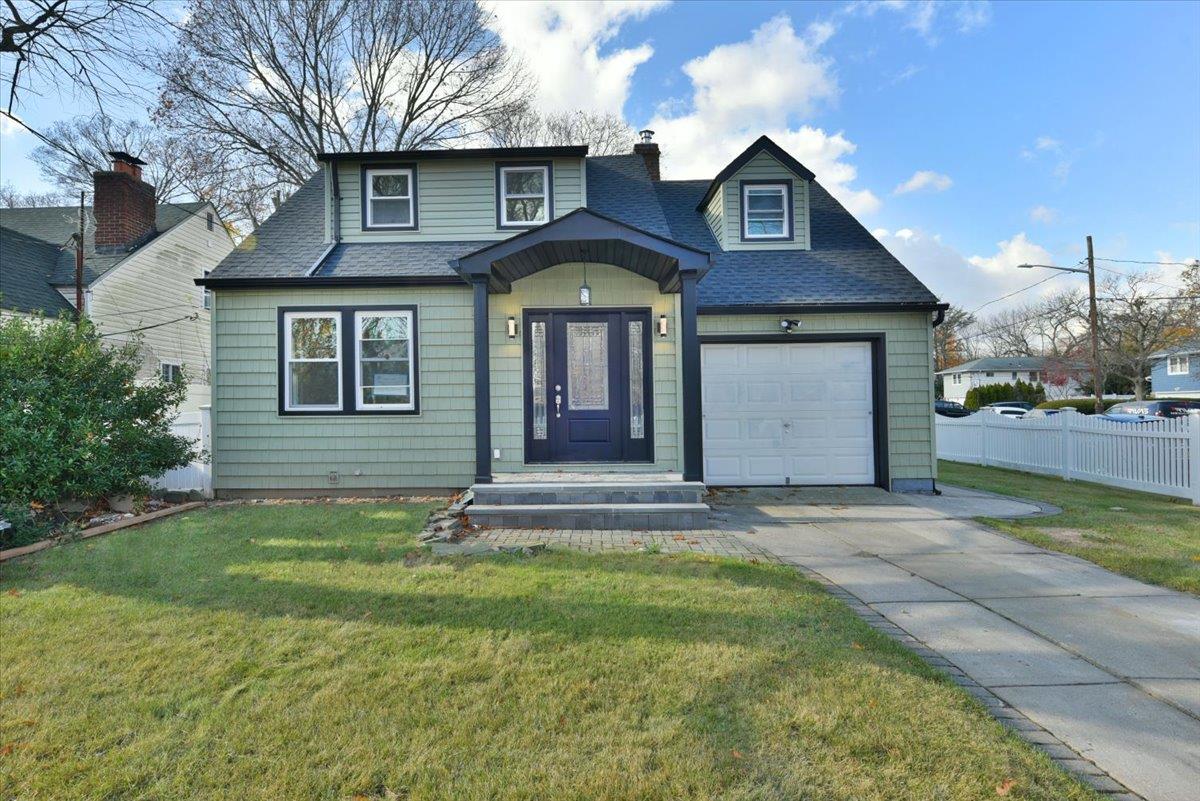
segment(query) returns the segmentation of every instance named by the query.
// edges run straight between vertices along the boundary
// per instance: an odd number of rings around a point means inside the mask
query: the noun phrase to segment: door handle
[[[561,394],[555,394],[556,414],[556,418],[561,418],[561,406],[562,398]]]

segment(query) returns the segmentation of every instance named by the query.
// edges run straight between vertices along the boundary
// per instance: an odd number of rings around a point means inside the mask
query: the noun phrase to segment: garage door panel
[[[713,484],[874,484],[873,379],[871,348],[868,343],[703,344],[702,348],[704,424],[705,480]]]

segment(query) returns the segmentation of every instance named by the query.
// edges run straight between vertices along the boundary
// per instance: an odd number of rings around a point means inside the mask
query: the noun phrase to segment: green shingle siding
[[[497,229],[495,169],[497,161],[484,159],[422,161],[417,164],[418,214],[419,230],[362,231],[361,163],[355,162],[338,163],[342,239],[347,242],[392,241],[453,241],[468,240],[493,241],[511,236],[515,231]],[[553,159],[554,212],[557,219],[584,204],[583,160],[575,158]]]
[[[583,265],[564,263],[513,283],[511,294],[491,295],[489,341],[491,350],[492,446],[501,450],[501,460],[493,460],[493,472],[546,471],[545,465],[524,466],[522,339],[509,340],[506,335],[506,320],[510,315],[520,320],[524,308],[557,308],[578,309],[578,290],[583,278]],[[678,369],[676,306],[678,296],[659,293],[656,283],[615,266],[588,264],[587,280],[592,289],[593,307],[651,307],[653,326],[661,313],[668,316],[668,338],[653,337],[655,464],[651,467],[644,464],[605,466],[606,471],[680,471]]]
[[[474,473],[474,396],[470,289],[464,286],[428,288],[217,291],[214,329],[213,444],[214,485],[218,493],[239,490],[377,491],[468,486]],[[277,405],[277,311],[280,306],[378,305],[395,303],[418,305],[421,414],[413,416],[354,416],[280,417]],[[338,484],[327,481],[331,470],[340,473]]]
[[[896,313],[813,314],[800,316],[802,333],[882,333],[886,334],[889,461],[891,479],[936,479],[936,462],[932,413],[933,387],[931,318],[927,312]],[[700,335],[717,334],[778,333],[780,314],[755,315],[700,315],[698,325]]]

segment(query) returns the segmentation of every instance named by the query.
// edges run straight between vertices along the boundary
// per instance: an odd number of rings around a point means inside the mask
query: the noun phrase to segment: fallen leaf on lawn
[[[696,545],[700,544],[698,540],[689,540],[688,543],[690,545]]]
[[[686,536],[681,534],[677,534],[673,536],[673,540],[678,541],[682,541],[686,539]]]
[[[21,595],[20,591],[15,589],[11,589],[7,591],[8,596],[17,597]]]
[[[1007,796],[1016,783],[1014,779],[1007,779],[996,786],[995,791],[996,795],[1001,796]]]
[[[742,759],[743,757],[742,753],[736,749],[732,749],[731,752],[732,756],[736,759]]]
[[[640,545],[643,543],[639,540],[635,539],[631,539],[630,541],[632,545]]]
[[[0,756],[7,756],[13,753],[14,747],[12,743],[8,743],[1,747],[0,748]]]
[[[851,648],[857,650],[863,650],[864,646],[857,642],[851,642]]]

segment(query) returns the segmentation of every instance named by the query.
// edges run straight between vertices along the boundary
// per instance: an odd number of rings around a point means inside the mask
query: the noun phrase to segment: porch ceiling
[[[680,292],[680,272],[692,272],[702,275],[709,267],[710,257],[708,253],[649,233],[583,208],[551,222],[450,262],[451,266],[465,278],[487,274],[490,293],[508,293],[513,282],[558,264],[574,262],[595,262],[615,265],[657,282],[661,293]]]

